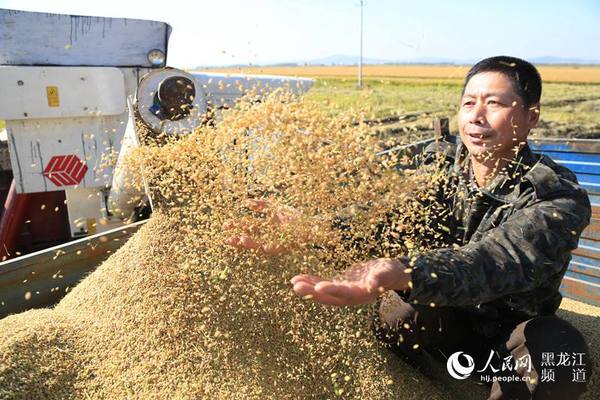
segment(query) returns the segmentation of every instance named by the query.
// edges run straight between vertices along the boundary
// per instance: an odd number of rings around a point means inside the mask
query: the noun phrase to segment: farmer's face
[[[482,161],[488,160],[509,159],[513,158],[518,145],[525,142],[529,132],[537,123],[539,115],[539,105],[537,104],[528,109],[524,107],[523,101],[515,91],[510,79],[500,72],[483,72],[473,76],[466,85],[458,116],[459,131],[461,140],[469,151],[470,155]]]

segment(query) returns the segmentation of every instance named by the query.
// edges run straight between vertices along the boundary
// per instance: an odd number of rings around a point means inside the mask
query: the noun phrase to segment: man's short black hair
[[[480,61],[471,67],[466,76],[463,88],[463,95],[466,86],[472,77],[478,73],[489,72],[496,72],[501,73],[508,77],[512,82],[515,90],[523,101],[525,107],[529,108],[540,101],[542,85],[540,74],[533,64],[518,58],[507,56],[495,56]]]

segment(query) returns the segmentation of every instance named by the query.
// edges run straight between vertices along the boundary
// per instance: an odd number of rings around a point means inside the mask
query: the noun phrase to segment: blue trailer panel
[[[572,260],[561,286],[561,291],[564,296],[572,298],[588,303],[600,306],[600,140],[578,139],[564,139],[538,139],[530,140],[530,145],[533,151],[547,155],[556,162],[572,170],[576,175],[581,186],[588,191],[592,208],[592,217],[589,225],[582,234],[579,243],[579,247],[574,251]]]

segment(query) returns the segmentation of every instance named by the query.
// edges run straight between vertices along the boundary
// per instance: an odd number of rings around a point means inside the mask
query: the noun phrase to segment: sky
[[[303,62],[340,54],[357,56],[359,52],[360,22],[360,0],[223,0],[219,1],[151,0],[0,0],[0,8],[69,14],[146,19],[168,22],[173,29],[169,44],[168,65],[180,68],[239,64],[250,65],[289,62]],[[427,0],[364,0],[364,58],[401,60],[431,57],[458,60],[475,60],[494,55],[505,54],[527,59],[544,56],[593,60],[600,60],[600,0],[504,0],[500,1],[472,0],[439,1]]]

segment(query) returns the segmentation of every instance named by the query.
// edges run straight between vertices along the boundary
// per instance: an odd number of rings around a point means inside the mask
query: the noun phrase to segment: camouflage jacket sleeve
[[[589,200],[585,191],[569,182],[550,193],[532,194],[529,200],[520,208],[514,210],[500,225],[485,232],[478,241],[469,243],[462,247],[454,249],[436,249],[411,259],[412,290],[403,296],[408,301],[439,306],[465,306],[486,303],[507,295],[525,292],[537,288],[551,279],[560,282],[570,259],[570,251],[577,247],[579,235],[589,222],[591,212]]]

